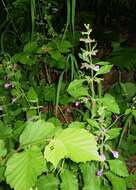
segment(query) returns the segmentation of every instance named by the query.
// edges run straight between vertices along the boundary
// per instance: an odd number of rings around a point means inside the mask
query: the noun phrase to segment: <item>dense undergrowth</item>
[[[76,6],[78,2],[69,0],[65,1],[59,0],[55,1],[51,0],[18,0],[14,1],[2,0],[0,5],[1,9],[1,20],[0,31],[1,35],[0,74],[0,183],[0,189],[3,190],[76,190],[126,190],[134,188],[136,177],[135,165],[136,143],[136,86],[134,76],[130,79],[126,80],[126,73],[131,71],[134,74],[136,62],[135,46],[132,47],[127,39],[120,37],[119,30],[110,31],[105,27],[108,31],[103,31],[103,35],[97,33],[100,26],[96,21],[103,22],[93,11],[88,15],[84,14],[80,9],[77,10],[78,14],[83,15],[79,21],[76,16]],[[119,4],[115,1],[111,1],[107,14],[111,13],[110,20],[112,20],[112,9],[119,6],[124,10],[131,10],[131,6],[135,6],[135,3],[123,0]],[[96,5],[92,0],[92,7],[96,12],[106,5],[104,2],[99,0]],[[112,79],[112,72],[116,73]],[[91,19],[89,24],[83,24],[82,22],[87,23]],[[81,6],[84,2],[81,1]]]

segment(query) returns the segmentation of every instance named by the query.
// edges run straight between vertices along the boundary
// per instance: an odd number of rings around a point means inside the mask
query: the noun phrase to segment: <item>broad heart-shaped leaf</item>
[[[34,186],[38,176],[44,171],[44,165],[45,161],[42,154],[38,148],[37,147],[33,147],[33,148],[23,152],[12,154],[14,155],[10,157],[8,161],[7,161],[5,174],[7,183],[13,188],[16,190],[30,190],[30,188]]]
[[[99,160],[95,138],[95,137],[86,130],[85,129],[70,127],[72,128],[68,128],[61,131],[60,134],[57,134],[56,138],[55,138],[52,143],[52,140],[48,146],[46,146],[44,155],[47,160],[48,161],[52,162],[55,167],[56,167],[59,161],[64,157],[69,158],[73,161],[78,163],[79,162],[84,162],[92,160]]]
[[[68,128],[64,130],[63,130],[61,134],[59,136],[58,134],[58,139],[60,139],[64,144],[68,152],[67,157],[76,162],[84,162],[92,160],[99,160],[99,158],[97,150],[96,141],[94,136],[86,130],[85,129],[73,128]]]
[[[61,173],[61,180],[62,182],[60,186],[61,188],[61,190],[78,190],[78,182],[75,174],[71,171],[67,169],[65,170]]]
[[[43,120],[39,120],[35,122],[32,121],[28,122],[24,130],[21,135],[19,140],[22,147],[23,146],[24,146],[32,144],[41,144],[41,143],[46,141],[46,139],[51,137],[53,136],[55,131],[55,127],[52,123],[46,122]]]
[[[115,99],[112,95],[108,94],[104,94],[106,95],[102,98],[100,100],[102,103],[104,107],[106,107],[107,110],[117,114],[121,113],[120,112],[120,110],[118,105]]]
[[[58,186],[59,182],[58,178],[53,175],[54,174],[50,174],[46,176],[40,176],[38,180],[37,179],[37,184],[36,185],[38,189],[39,190],[58,190]]]
[[[108,179],[111,183],[113,188],[113,190],[127,190],[126,186],[125,179],[117,176],[111,172],[106,172],[105,174]]]
[[[84,96],[89,96],[88,92],[88,88],[87,88],[83,86],[83,82],[86,80],[82,79],[78,79],[80,80],[75,79],[77,80],[72,81],[69,86],[67,90],[67,91],[72,97],[76,98]]]
[[[123,177],[127,177],[129,175],[128,172],[127,168],[125,164],[125,163],[120,160],[116,160],[118,159],[114,160],[109,160],[108,163],[109,161],[110,170],[117,175]]]
[[[102,66],[96,73],[96,77],[98,75],[106,74],[106,73],[110,72],[111,68],[112,70],[113,65],[106,65]]]
[[[83,178],[83,190],[101,190],[100,187],[99,179],[96,175],[96,168],[94,164],[94,163],[86,163],[84,164],[80,164],[80,167]]]

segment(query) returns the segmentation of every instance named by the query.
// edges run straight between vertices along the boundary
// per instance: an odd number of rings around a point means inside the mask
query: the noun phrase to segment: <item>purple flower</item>
[[[106,159],[105,155],[103,154],[104,153],[100,154],[100,161],[105,161]]]
[[[102,176],[103,174],[103,169],[101,169],[97,171],[97,176]]]
[[[100,66],[98,65],[97,66],[96,64],[95,69],[97,72],[100,68]]]
[[[8,89],[13,87],[15,86],[11,83],[5,83],[4,86],[5,89]]]
[[[76,101],[74,104],[74,105],[76,108],[80,108],[81,104],[81,102],[80,101]]]
[[[118,151],[114,151],[112,150],[111,152],[114,158],[118,158],[119,156],[119,152]]]

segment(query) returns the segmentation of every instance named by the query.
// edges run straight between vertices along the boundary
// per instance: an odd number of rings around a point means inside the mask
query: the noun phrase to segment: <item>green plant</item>
[[[136,178],[128,173],[124,159],[117,150],[118,140],[120,139],[119,147],[123,146],[123,141],[125,136],[124,131],[128,128],[131,134],[127,140],[128,143],[125,148],[132,143],[132,134],[135,127],[130,128],[130,121],[135,121],[135,110],[133,107],[125,112],[127,117],[123,120],[126,126],[123,130],[119,125],[124,113],[117,102],[117,99],[110,93],[103,94],[103,75],[111,71],[113,65],[107,61],[95,62],[93,57],[96,53],[96,43],[91,37],[92,30],[89,25],[85,25],[86,29],[81,40],[84,44],[79,56],[82,61],[82,70],[79,72],[78,64],[73,53],[74,41],[76,37],[75,28],[75,15],[76,1],[67,0],[67,20],[66,29],[62,35],[56,32],[58,28],[53,27],[56,20],[52,10],[59,7],[61,1],[47,1],[41,0],[35,1],[17,0],[11,3],[8,1],[2,1],[7,15],[7,22],[2,25],[3,32],[1,38],[1,46],[2,50],[0,70],[0,175],[0,180],[4,189],[26,190],[41,190],[48,189],[75,190],[79,189],[88,190],[124,190],[133,186],[133,180],[130,178]],[[75,103],[75,112],[79,112],[72,123],[67,122],[63,124],[55,117],[50,117],[50,106],[56,106],[55,115],[58,116],[58,109],[59,105],[67,105],[70,103]],[[9,31],[14,28],[14,34],[18,36],[19,44],[19,48],[16,48],[17,43],[14,43],[15,47],[11,51],[9,43],[5,47],[6,34],[9,38]],[[130,100],[135,94],[135,86],[121,83],[121,88],[130,95]],[[21,15],[29,15],[29,8],[31,5],[31,16],[25,18]],[[57,71],[57,77],[53,79],[52,71]],[[73,37],[69,41],[68,27]],[[134,93],[130,92],[130,86],[134,88]],[[44,107],[48,107],[47,111],[43,113]],[[3,27],[8,22],[8,28]],[[67,80],[63,79],[68,76]],[[17,15],[19,19],[16,20]]]
[[[122,69],[120,70],[126,69],[130,71],[131,70],[135,70],[136,60],[135,62],[136,58],[135,56],[136,48],[122,47],[121,47],[119,43],[115,43],[113,46],[114,49],[113,50],[109,56],[108,56],[107,60],[112,63],[112,64],[116,66],[120,69]]]
[[[108,73],[112,69],[112,65],[108,62],[103,62],[93,63],[93,59],[92,56],[96,54],[95,46],[96,48],[95,41],[90,38],[91,30],[88,25],[85,25],[87,31],[82,33],[84,35],[81,39],[85,44],[86,49],[81,49],[82,53],[78,55],[84,62],[81,67],[89,71],[90,75],[86,75],[82,74],[81,78],[75,80],[71,82],[68,88],[68,92],[76,101],[80,101],[83,107],[87,109],[86,113],[82,113],[84,122],[87,123],[86,128],[92,133],[97,136],[97,140],[100,154],[101,162],[95,166],[94,173],[89,164],[90,169],[86,169],[83,177],[85,181],[90,175],[90,179],[93,175],[93,181],[87,181],[88,184],[84,184],[86,189],[90,189],[91,186],[93,190],[94,189],[112,189],[116,190],[120,189],[124,190],[128,188],[126,181],[129,176],[125,162],[119,156],[119,152],[114,150],[117,149],[118,141],[118,137],[120,141],[119,143],[120,145],[124,132],[125,128],[123,129],[118,126],[120,124],[119,121],[124,115],[120,115],[120,109],[115,97],[108,93],[103,95],[102,86],[102,75]],[[99,176],[101,176],[99,182],[96,178],[96,169],[98,171],[97,174]],[[118,158],[114,160],[111,156],[112,154],[114,158]],[[122,89],[125,85],[122,84]],[[113,120],[113,116],[116,118]],[[126,87],[128,87],[126,83]]]

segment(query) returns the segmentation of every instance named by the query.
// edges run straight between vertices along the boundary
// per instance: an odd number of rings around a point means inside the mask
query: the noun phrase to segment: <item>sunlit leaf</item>
[[[5,174],[7,183],[11,185],[10,186],[16,190],[30,190],[30,188],[34,186],[38,176],[43,172],[44,168],[44,160],[42,154],[39,149],[38,149],[35,147],[23,152],[12,154],[14,155],[10,157],[6,165],[6,169]]]

